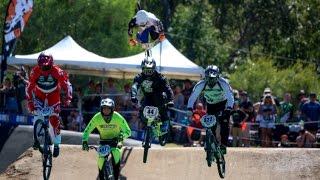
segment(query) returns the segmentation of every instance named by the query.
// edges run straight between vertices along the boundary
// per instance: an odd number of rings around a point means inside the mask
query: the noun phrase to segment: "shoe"
[[[54,145],[53,156],[54,157],[58,157],[59,155],[59,145]]]
[[[169,121],[163,121],[160,127],[161,135],[163,135],[167,133],[169,124]]]
[[[223,155],[227,154],[227,150],[225,146],[224,145],[220,145],[220,149]]]
[[[38,150],[40,146],[40,143],[38,141],[34,141],[33,146],[32,146],[34,150]]]

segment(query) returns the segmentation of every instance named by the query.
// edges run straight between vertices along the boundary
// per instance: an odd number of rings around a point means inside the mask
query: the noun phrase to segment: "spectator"
[[[86,86],[84,92],[84,96],[87,96],[89,94],[93,94],[95,91],[95,84],[93,80],[90,80],[88,84],[88,86]]]
[[[248,117],[244,123],[242,127],[243,129],[243,140],[242,138],[245,147],[249,147],[250,143],[250,133],[249,133],[251,128],[254,126],[251,124],[255,122],[255,116],[256,114],[254,109],[253,104],[250,100],[246,91],[241,91],[240,96],[240,107],[244,113],[245,112],[248,116]],[[258,128],[258,127],[259,126],[255,127]]]
[[[93,80],[90,80],[87,87],[85,87],[83,99],[83,112],[85,124],[86,124],[90,123],[88,122],[92,117],[94,113],[94,107],[92,106],[94,98],[95,97],[91,95],[95,93],[95,84]]]
[[[115,104],[120,104],[119,100],[120,102],[120,100],[119,96],[116,94],[120,94],[119,93],[114,84],[114,79],[112,78],[108,78],[106,88],[106,92],[110,98],[114,100],[115,102]]]
[[[315,140],[316,140],[314,135],[308,131],[304,129],[302,130],[300,130],[299,135],[296,140],[298,147],[300,147],[311,148],[315,142]]]
[[[75,131],[82,132],[83,128],[83,118],[81,114],[80,114],[78,110],[73,110],[73,112],[72,110],[67,118],[68,120],[67,129],[70,130]]]
[[[183,88],[182,93],[184,97],[184,103],[185,107],[186,107],[190,96],[192,92],[193,88],[191,80],[187,79],[185,80],[184,81],[184,90]]]
[[[298,107],[299,111],[302,111],[302,107],[304,103],[305,103],[310,99],[308,99],[304,90],[300,90],[298,96],[298,103],[299,101]]]
[[[293,115],[293,110],[294,112],[293,106],[291,103],[291,94],[289,93],[285,93],[282,102],[280,102],[279,111],[279,113],[277,117],[277,123],[281,123],[276,125],[276,128],[274,133],[274,137],[276,141],[279,141],[281,136],[288,133],[289,131],[289,127],[286,125],[284,124],[286,123],[292,119]]]
[[[262,98],[266,95],[271,95],[274,101],[276,106],[280,106],[280,102],[278,101],[277,96],[276,98],[273,94],[272,96],[272,92],[270,88],[268,86],[266,89],[265,87]]]
[[[196,108],[193,112],[192,119],[192,121],[188,127],[187,130],[188,143],[187,146],[197,146],[197,144],[193,141],[198,141],[199,144],[203,144],[202,143],[204,137],[203,133],[198,129],[201,129],[203,128],[200,120],[202,119],[200,118],[206,114],[206,112],[202,103],[197,103]],[[195,129],[196,127],[197,129]]]
[[[181,90],[180,86],[177,85],[174,90],[174,98],[173,103],[174,101],[174,107],[178,109],[183,109],[184,105],[184,97],[182,93],[181,94]],[[185,117],[184,116],[182,113],[178,112],[176,112],[175,115],[175,121],[177,121],[177,122]]]
[[[304,125],[304,128],[313,134],[315,134],[317,131],[318,127],[318,123],[320,115],[320,105],[318,101],[317,103],[317,97],[316,93],[310,93],[310,97],[309,95],[310,100],[303,105],[302,108],[302,114],[306,117],[306,121]]]
[[[274,122],[275,124],[276,110],[276,106],[274,100],[270,94],[268,94],[264,96],[263,101],[260,106],[258,111],[257,120],[259,123],[261,131],[261,145],[264,147],[271,147],[272,145],[272,129],[276,128],[275,127]]]
[[[93,107],[93,111],[95,111],[95,112],[100,110],[100,103],[102,99],[102,85],[101,83],[97,83],[95,86],[95,93],[94,91],[95,96],[93,98],[91,106]]]
[[[131,103],[130,93],[131,89],[131,85],[129,84],[125,84],[124,87],[124,95],[120,98],[122,98],[121,105],[119,109],[119,111],[126,112],[130,111],[134,111],[135,109],[132,102]],[[131,115],[133,114],[129,113],[123,113],[123,117],[124,115],[125,119],[129,119],[128,120],[132,118]]]
[[[18,111],[17,112],[18,107],[16,95],[16,90],[13,85],[10,79],[5,77],[2,89],[0,89],[0,93],[3,93],[4,105],[4,112],[7,113],[17,113]]]
[[[233,147],[238,147],[243,145],[243,140],[242,142],[244,128],[246,120],[247,120],[248,116],[241,108],[240,110],[239,103],[237,102],[235,102],[234,107],[234,109],[232,110],[230,115],[232,124],[232,129],[231,134],[233,138]]]
[[[132,118],[130,119],[129,124],[130,128],[133,130],[140,130],[141,128],[141,124],[139,119],[138,112],[133,112],[131,115]]]
[[[20,114],[27,115],[28,113],[27,105],[26,92],[26,87],[28,83],[27,77],[26,76],[26,72],[23,66],[21,66],[20,70],[15,73],[13,77],[13,84],[16,90],[16,95],[18,106],[18,113]]]
[[[290,147],[289,140],[288,136],[285,134],[283,135],[282,135],[280,139],[280,144],[279,142],[278,147]]]

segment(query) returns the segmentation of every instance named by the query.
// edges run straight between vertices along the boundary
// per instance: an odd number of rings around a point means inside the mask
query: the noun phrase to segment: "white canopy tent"
[[[145,55],[144,52],[136,55],[122,58],[106,58],[95,54],[86,50],[79,45],[69,36],[67,36],[49,49],[44,50],[44,52],[54,55],[54,63],[57,64],[72,74],[77,74],[112,77],[129,79],[134,77],[140,70],[140,64]],[[175,49],[169,41],[166,40],[151,49],[153,56],[156,60],[157,66],[161,66],[161,72],[165,74],[168,78],[177,79],[184,79],[188,78],[192,80],[198,80],[203,72],[203,69],[192,62],[182,55],[179,51]],[[39,56],[40,52],[28,55],[18,55],[8,58],[8,65],[23,65],[32,66],[36,64],[37,57]],[[161,52],[161,58],[160,55],[160,50]]]

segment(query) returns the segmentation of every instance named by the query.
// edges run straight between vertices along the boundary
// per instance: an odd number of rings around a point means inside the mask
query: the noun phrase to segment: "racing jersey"
[[[131,130],[123,116],[118,113],[119,112],[114,112],[109,123],[106,122],[103,117],[100,111],[94,115],[94,116],[90,121],[83,133],[82,140],[83,141],[88,141],[90,133],[91,133],[96,127],[100,135],[100,140],[107,140],[119,137],[120,133],[122,133],[123,137],[123,138],[127,138],[132,135],[131,134]]]
[[[61,88],[65,91],[66,95],[66,100],[71,100],[72,96],[72,88],[71,83],[70,83],[68,78],[68,74],[57,66],[53,65],[51,69],[47,71],[43,71],[39,66],[36,66],[32,69],[29,80],[29,83],[26,89],[26,92],[27,100],[30,101],[32,100],[32,96],[33,92],[39,92],[47,94],[49,94],[55,91],[56,91],[60,92]]]
[[[142,103],[146,105],[150,105],[159,107],[160,106],[164,105],[164,103],[168,102],[173,100],[173,93],[169,83],[165,77],[161,74],[156,71],[155,71],[153,75],[150,77],[143,74],[139,74],[134,78],[134,82],[132,86],[131,95],[132,97],[136,97],[140,95],[139,91],[143,97],[142,98]],[[165,96],[162,94],[165,93]]]
[[[153,14],[149,12],[146,12],[148,19],[146,24],[145,25],[139,24],[139,21],[137,21],[136,16],[131,19],[128,25],[128,33],[131,37],[132,33],[132,29],[135,27],[139,27],[139,32],[141,32],[148,28],[153,27],[155,28],[153,30],[158,33],[160,33],[164,31],[162,22]]]
[[[225,108],[230,108],[232,109],[234,103],[234,99],[233,95],[232,90],[228,82],[223,78],[219,78],[217,83],[212,87],[207,86],[206,82],[205,80],[201,80],[196,84],[190,97],[188,101],[188,103],[187,107],[189,108],[193,108],[193,106],[197,99],[200,95],[202,93],[205,100],[208,104],[212,105],[220,103],[224,101],[226,101]]]

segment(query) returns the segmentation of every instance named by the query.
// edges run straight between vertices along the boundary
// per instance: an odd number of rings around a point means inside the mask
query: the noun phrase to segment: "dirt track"
[[[227,163],[227,174],[226,179],[243,179],[247,180],[266,179],[320,179],[320,149],[283,149],[229,148],[226,159]],[[129,153],[128,159],[121,172],[123,179],[188,179],[192,180],[211,179],[218,179],[216,165],[210,168],[206,165],[203,148],[176,148],[152,149],[149,155],[147,164],[142,164],[142,156],[143,152],[141,148],[135,148],[133,149],[128,149],[124,152]],[[54,161],[51,179],[73,179],[80,180],[95,179],[97,174],[96,159],[96,155],[94,151],[86,152],[81,151],[80,146],[65,145],[61,149],[61,156]],[[0,176],[0,179],[42,179],[41,172],[41,164],[39,152],[28,150]]]

